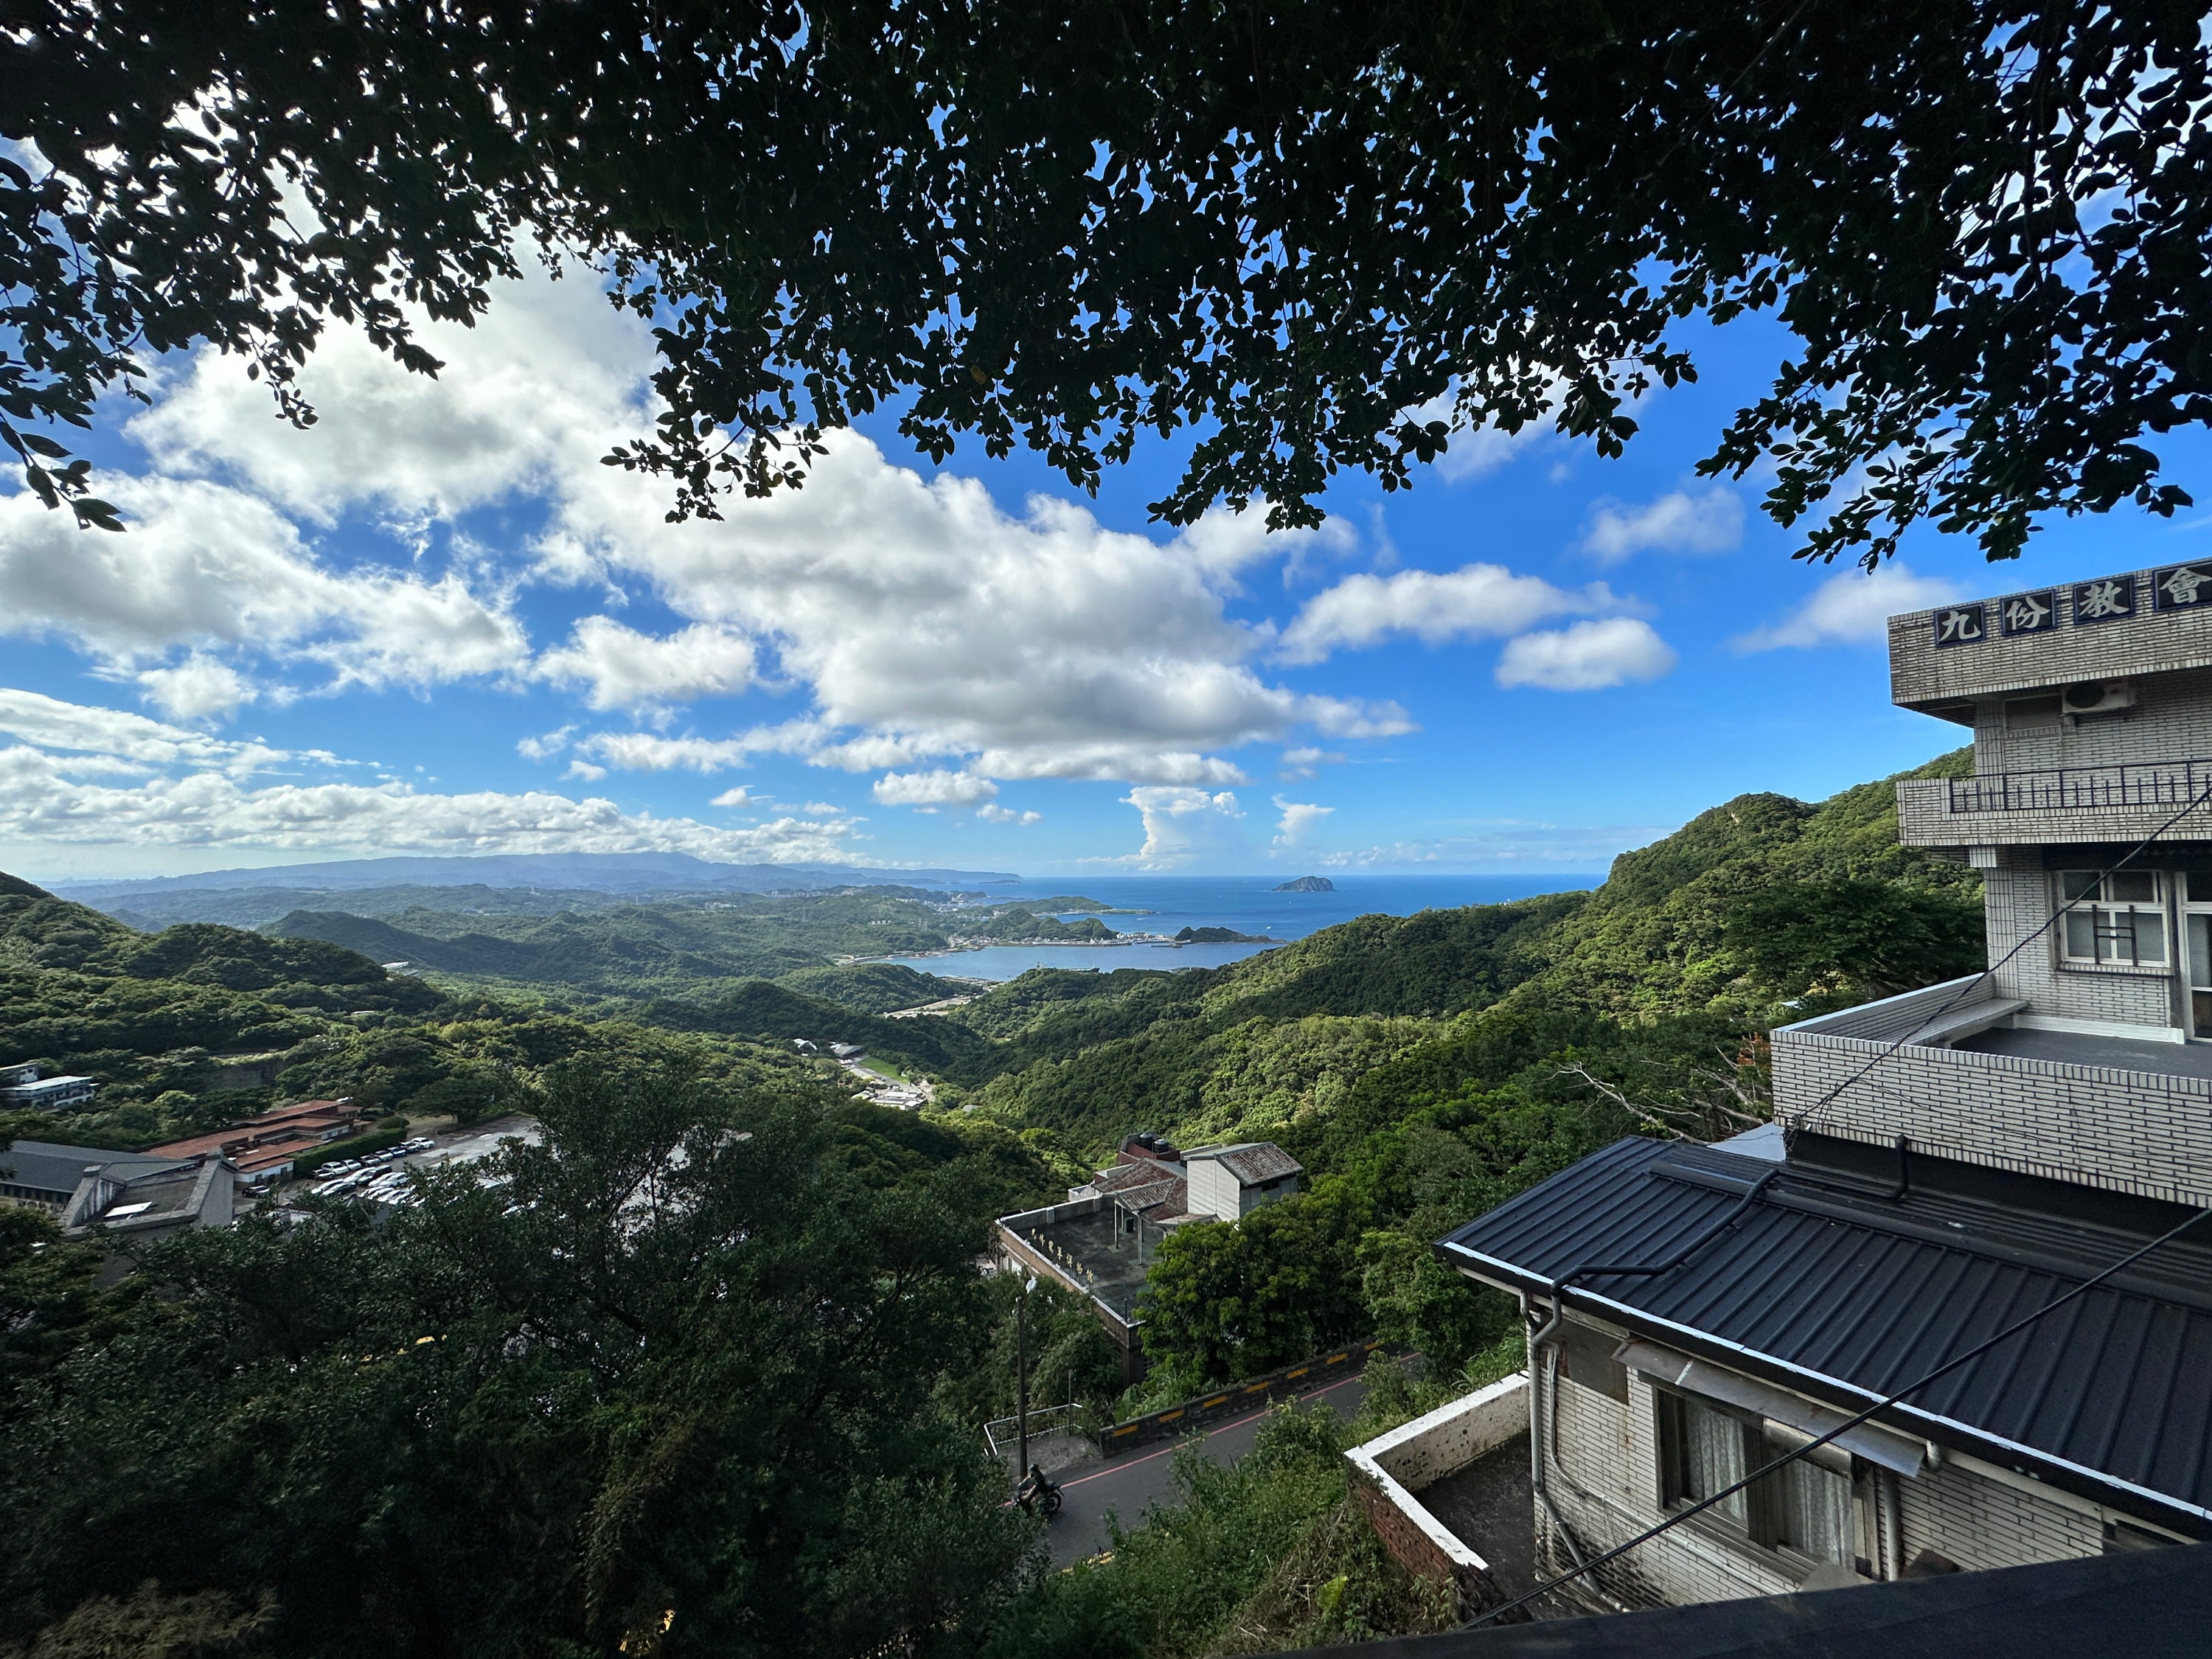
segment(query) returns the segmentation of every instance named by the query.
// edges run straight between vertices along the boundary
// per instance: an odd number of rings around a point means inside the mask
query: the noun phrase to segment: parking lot
[[[292,1186],[293,1193],[329,1197],[348,1196],[396,1206],[416,1202],[408,1170],[476,1162],[488,1156],[508,1138],[534,1142],[540,1133],[534,1120],[522,1116],[508,1116],[466,1127],[413,1135],[386,1150],[325,1165]]]

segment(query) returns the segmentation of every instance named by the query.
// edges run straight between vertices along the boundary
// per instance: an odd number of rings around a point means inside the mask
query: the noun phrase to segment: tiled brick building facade
[[[1988,971],[1775,1030],[1772,1048],[1778,1127],[1710,1148],[1624,1139],[1468,1224],[1437,1246],[1447,1264],[1521,1295],[1533,1337],[1528,1395],[1538,1559],[1553,1573],[1627,1544],[1573,1591],[1591,1606],[1650,1606],[2039,1562],[2212,1537],[2212,563],[2137,573],[1905,615],[1890,623],[1894,701],[1974,730],[1974,775],[1899,786],[1901,839],[1984,872]]]

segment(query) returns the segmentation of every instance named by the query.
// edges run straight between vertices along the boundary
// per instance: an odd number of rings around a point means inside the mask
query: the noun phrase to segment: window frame
[[[1812,1554],[1784,1537],[1787,1510],[1779,1470],[1743,1490],[1745,1516],[1741,1523],[1717,1505],[1690,1516],[1687,1523],[1710,1537],[1750,1553],[1765,1565],[1799,1579],[1822,1565],[1838,1565],[1866,1577],[1872,1572],[1860,1546],[1872,1533],[1866,1507],[1870,1471],[1862,1461],[1831,1444],[1814,1449],[1803,1461],[1846,1481],[1848,1521],[1841,1559]],[[1743,1467],[1747,1472],[1771,1462],[1778,1454],[1814,1437],[1739,1407],[1652,1380],[1661,1511],[1672,1516],[1699,1499],[1690,1492],[1688,1411],[1699,1410],[1734,1423],[1743,1437]]]
[[[2060,967],[2071,971],[2118,971],[2170,975],[2175,969],[2176,942],[2168,926],[2166,884],[2160,872],[2147,870],[2107,874],[2095,871],[2063,870],[2054,872],[2055,945]],[[2121,882],[2131,884],[2139,879],[2148,884],[2148,898],[2110,896],[2110,890]],[[2146,957],[2141,949],[2145,933],[2157,941],[2157,956]],[[2075,948],[2086,924],[2089,954]],[[2124,935],[2128,947],[2124,956],[2118,946]]]

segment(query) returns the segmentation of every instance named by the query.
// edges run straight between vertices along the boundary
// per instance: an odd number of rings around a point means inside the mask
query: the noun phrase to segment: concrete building
[[[0,1151],[0,1202],[42,1208],[58,1220],[65,1235],[81,1237],[99,1227],[116,1235],[156,1236],[197,1225],[228,1225],[234,1218],[237,1170],[218,1153],[180,1158],[24,1140]]]
[[[1302,1166],[1273,1143],[1238,1143],[1182,1152],[1155,1134],[1125,1137],[1114,1163],[1070,1190],[1067,1202],[1000,1218],[997,1226],[1000,1251],[1012,1261],[1092,1299],[1103,1328],[1121,1352],[1125,1382],[1140,1381],[1146,1369],[1135,1303],[1160,1240],[1182,1225],[1216,1221],[1237,1222],[1258,1206],[1295,1194]]]
[[[1656,1606],[2047,1562],[2212,1537],[2212,1229],[2154,1242],[2212,1204],[2212,564],[2151,571],[1911,614],[1890,623],[1894,701],[1975,731],[1974,775],[1899,786],[1901,837],[1984,872],[1989,971],[1772,1032],[1777,1125],[1711,1146],[1624,1139],[1455,1231],[1437,1247],[1448,1265],[1521,1297],[1532,1331],[1522,1508],[1534,1525],[1534,1571],[1548,1577],[1642,1535],[1870,1407],[1873,1419],[1702,1512],[1670,1524],[1573,1586],[1584,1607]],[[2033,1315],[2023,1331],[1972,1358],[1976,1346]]]
[[[260,1184],[289,1176],[296,1157],[354,1132],[361,1125],[362,1116],[349,1099],[307,1101],[278,1108],[225,1129],[152,1148],[149,1156],[187,1158],[214,1153],[226,1157],[248,1184]]]
[[[27,1063],[0,1068],[0,1109],[35,1110],[49,1113],[69,1110],[89,1104],[95,1097],[97,1085],[92,1079],[75,1074],[41,1078],[38,1065]]]

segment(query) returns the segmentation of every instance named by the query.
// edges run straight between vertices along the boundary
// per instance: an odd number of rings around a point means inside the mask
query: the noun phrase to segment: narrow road
[[[1048,1539],[1055,1565],[1065,1566],[1097,1554],[1109,1547],[1108,1516],[1115,1514],[1127,1528],[1139,1524],[1148,1504],[1171,1501],[1176,1495],[1170,1476],[1171,1456],[1182,1443],[1170,1441],[1109,1461],[1092,1458],[1054,1475],[1062,1482],[1064,1498],[1062,1510],[1048,1521]],[[1253,1449],[1262,1408],[1203,1432],[1205,1455],[1214,1461],[1233,1462]],[[1356,1413],[1364,1397],[1364,1379],[1356,1372],[1297,1397],[1301,1405],[1324,1400],[1346,1419]]]

